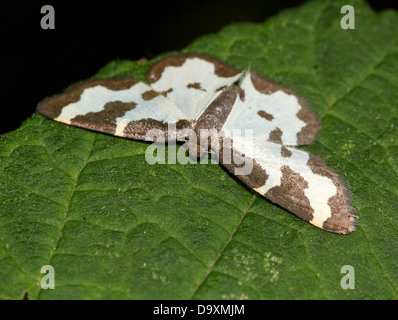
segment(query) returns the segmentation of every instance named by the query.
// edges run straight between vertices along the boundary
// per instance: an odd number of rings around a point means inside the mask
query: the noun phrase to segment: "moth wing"
[[[160,130],[164,135],[164,139],[168,140],[167,131],[168,125],[174,125],[179,131],[190,126],[190,122],[183,117],[178,108],[163,94],[155,92],[149,85],[131,78],[109,79],[88,80],[60,94],[46,98],[38,104],[38,110],[42,115],[60,122],[91,130],[128,138],[144,140],[149,130],[154,129]],[[163,140],[159,136],[155,139]]]
[[[240,83],[241,91],[223,127],[225,130],[248,129],[252,129],[255,139],[273,142],[292,146],[310,144],[314,142],[321,127],[315,113],[311,112],[302,98],[301,98],[293,91],[273,83],[253,73],[247,72]]]
[[[347,183],[337,172],[327,166],[325,162],[319,157],[306,152],[275,143],[240,137],[228,137],[227,149],[223,148],[223,154],[227,152],[233,153],[234,160],[226,163],[221,156],[220,161],[230,172],[236,175],[244,167],[240,164],[244,161],[245,166],[252,165],[251,170],[236,176],[241,180],[256,191],[270,200],[305,220],[318,227],[336,233],[349,233],[354,231],[357,217],[353,215],[355,211],[351,203],[352,196]]]
[[[231,67],[215,59],[206,56],[196,55],[181,55],[168,57],[157,62],[149,71],[147,77],[153,89],[158,92],[165,92],[169,98],[180,111],[185,119],[198,119],[209,104],[222,89],[231,85],[241,77],[242,73]]]

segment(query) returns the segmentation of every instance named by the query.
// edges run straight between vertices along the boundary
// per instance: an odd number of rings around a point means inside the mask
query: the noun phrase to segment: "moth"
[[[217,151],[221,154],[232,154],[241,161],[220,162],[233,175],[245,160],[253,164],[251,173],[236,176],[253,190],[315,226],[331,232],[346,234],[354,231],[357,219],[352,203],[352,195],[344,178],[328,166],[320,157],[296,148],[314,142],[321,128],[321,124],[302,98],[293,91],[268,80],[249,70],[238,70],[212,57],[194,54],[167,57],[155,63],[147,73],[148,84],[131,78],[94,79],[86,81],[60,94],[46,98],[38,104],[38,112],[47,117],[66,124],[125,138],[144,140],[149,130],[156,129],[165,133],[165,141],[183,137],[189,129],[199,136],[202,129],[213,129],[223,142]],[[237,129],[252,129],[253,139],[232,136],[230,132]],[[166,130],[171,123],[175,126],[175,136]],[[211,144],[210,152],[217,147]]]

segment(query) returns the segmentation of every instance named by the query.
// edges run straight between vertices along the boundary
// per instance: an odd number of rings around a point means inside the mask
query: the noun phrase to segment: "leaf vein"
[[[236,226],[232,231],[229,236],[229,237],[226,242],[217,255],[212,263],[208,268],[204,276],[195,288],[193,292],[190,297],[190,299],[194,299],[193,298],[197,293],[208,277],[213,270],[213,269],[232,240],[234,235],[242,223],[248,212],[257,198],[257,194],[254,194],[252,199],[251,201],[245,210],[244,210],[242,215]]]

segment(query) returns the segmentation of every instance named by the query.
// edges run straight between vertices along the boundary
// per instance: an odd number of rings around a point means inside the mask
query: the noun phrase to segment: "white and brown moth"
[[[164,131],[166,139],[171,139],[167,129],[170,124],[174,124],[178,137],[184,136],[185,129],[191,129],[199,135],[200,129],[215,129],[221,139],[226,141],[218,151],[222,154],[231,153],[238,157],[252,161],[253,167],[250,174],[237,176],[244,183],[268,199],[314,225],[328,231],[345,234],[353,231],[357,220],[351,202],[352,197],[346,181],[319,157],[292,147],[314,143],[321,126],[314,113],[310,111],[303,99],[293,91],[271,82],[250,71],[239,71],[215,59],[206,56],[190,54],[165,58],[152,65],[147,76],[149,85],[131,78],[118,78],[87,81],[63,93],[44,99],[38,106],[38,111],[44,116],[67,124],[126,138],[145,140],[147,131],[155,128]],[[250,141],[242,137],[234,137],[227,135],[232,129],[253,129],[253,137]],[[232,173],[242,163],[223,163],[220,156],[221,163]]]

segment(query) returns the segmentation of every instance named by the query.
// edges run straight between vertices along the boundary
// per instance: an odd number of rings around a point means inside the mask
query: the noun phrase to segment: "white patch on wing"
[[[167,66],[162,73],[160,79],[152,84],[152,88],[159,92],[167,91],[171,88],[174,90],[168,94],[169,98],[181,112],[183,119],[192,120],[197,119],[203,112],[216,95],[216,90],[224,86],[229,86],[235,82],[241,77],[241,73],[231,77],[220,77],[215,72],[215,64],[196,57],[194,58],[187,58],[181,66]],[[187,85],[195,83],[200,84],[201,90],[193,88],[188,88]]]
[[[101,85],[97,85],[97,86],[86,88],[81,95],[79,101],[72,103],[68,105],[63,108],[61,113],[56,120],[60,119],[69,121],[73,119],[79,115],[85,115],[91,112],[97,113],[103,110],[106,103],[115,101],[128,102],[133,102],[137,96],[137,86],[135,85],[128,89],[120,90],[111,90]]]
[[[137,88],[137,95],[134,101],[137,104],[135,108],[129,111],[124,115],[116,119],[116,126],[117,124],[115,135],[124,137],[124,128],[132,121],[136,121],[150,118],[158,121],[162,121],[169,124],[174,123],[181,119],[184,119],[181,113],[169,99],[163,95],[159,95],[149,100],[145,100],[142,98],[142,94],[152,89],[144,83],[140,82],[135,85]]]
[[[253,189],[264,195],[272,188],[281,185],[282,172],[281,168],[286,165],[293,171],[299,174],[308,182],[308,188],[304,189],[304,195],[308,198],[311,207],[314,211],[311,223],[321,228],[323,224],[332,214],[328,201],[332,196],[336,195],[337,189],[332,180],[327,177],[321,175],[315,174],[307,164],[309,157],[309,153],[293,148],[286,147],[291,153],[291,157],[283,157],[281,154],[282,145],[270,142],[254,140],[252,141],[248,140],[243,137],[233,137],[233,148],[247,157],[254,159],[268,175],[268,178],[265,185],[259,188]]]
[[[150,100],[145,100],[141,97],[143,93],[152,90],[151,87],[142,82],[139,82],[128,89],[120,90],[112,90],[100,85],[94,86],[85,89],[77,102],[69,104],[63,108],[61,113],[56,120],[65,123],[70,124],[72,119],[79,115],[85,115],[91,112],[96,113],[102,111],[107,103],[115,101],[119,101],[128,103],[133,102],[137,105],[129,111],[123,116],[116,119],[116,123],[117,127],[115,135],[119,136],[123,136],[123,131],[129,122],[148,118],[171,123],[175,123],[182,118],[180,111],[163,95],[156,96]]]
[[[306,124],[306,123],[298,118],[297,115],[301,108],[296,96],[284,92],[280,90],[267,94],[257,91],[252,82],[250,72],[247,72],[240,86],[245,91],[245,97],[244,101],[238,98],[235,103],[222,129],[234,130],[232,129],[252,129],[254,133],[254,139],[263,141],[270,139],[270,133],[278,127],[282,132],[282,142],[286,145],[297,145],[297,135]],[[257,114],[260,111],[264,111],[273,116],[273,120],[267,120]]]

